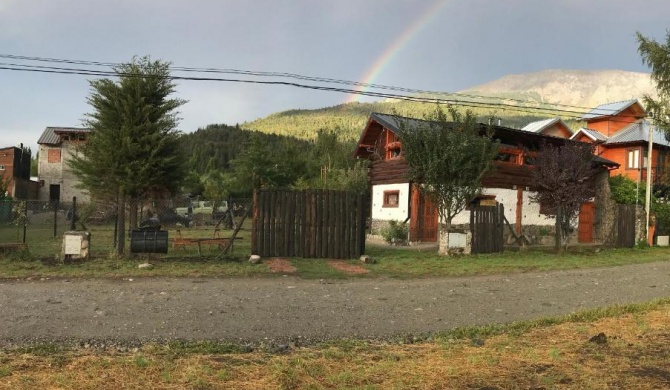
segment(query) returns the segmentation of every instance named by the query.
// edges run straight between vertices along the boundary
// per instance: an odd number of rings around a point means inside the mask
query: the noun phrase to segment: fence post
[[[26,241],[27,226],[28,216],[28,201],[27,199],[24,203],[24,207],[23,230],[23,241],[22,241],[25,245]]]
[[[72,210],[70,224],[70,231],[74,231],[76,228],[76,224],[77,206],[77,202],[76,204],[77,198],[73,196],[72,203]]]
[[[57,227],[58,213],[59,203],[58,201],[54,201],[53,200],[52,205],[54,208],[54,217],[53,236],[54,238],[57,237]]]

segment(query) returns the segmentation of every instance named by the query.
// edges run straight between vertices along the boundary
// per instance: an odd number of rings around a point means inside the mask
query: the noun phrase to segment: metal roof
[[[404,117],[393,115],[376,113],[372,113],[370,118],[375,120],[383,126],[391,130],[396,133],[400,133],[402,129],[403,124],[411,128],[421,123],[425,123],[426,121],[418,119]]]
[[[647,120],[642,120],[631,124],[624,128],[608,139],[605,143],[607,145],[640,142],[648,142],[648,137],[651,124]],[[660,130],[656,127],[653,132],[653,143],[657,145],[661,145],[670,147],[670,141],[667,140],[664,131]]]
[[[595,130],[586,128],[581,128],[571,136],[570,139],[572,139],[576,138],[578,134],[583,133],[588,137],[595,141],[605,141],[608,139],[606,136],[599,132]]]
[[[587,120],[607,116],[611,116],[616,115],[634,104],[639,104],[638,99],[625,100],[627,101],[614,102],[603,104],[598,106],[582,116],[579,120]]]
[[[43,132],[37,142],[39,144],[47,144],[56,145],[61,143],[60,138],[58,134],[63,133],[88,133],[92,130],[85,128],[63,127],[47,127]]]
[[[560,118],[556,117],[558,118],[552,118],[544,120],[532,122],[528,124],[520,130],[522,130],[532,132],[539,133],[546,128],[550,126],[559,121],[560,121]]]

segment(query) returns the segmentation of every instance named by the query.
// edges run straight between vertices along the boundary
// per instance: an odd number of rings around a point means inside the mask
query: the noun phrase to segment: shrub
[[[387,243],[395,244],[401,242],[407,242],[408,238],[409,229],[406,223],[400,223],[394,220],[390,220],[388,225],[381,229],[381,234],[384,239]]]

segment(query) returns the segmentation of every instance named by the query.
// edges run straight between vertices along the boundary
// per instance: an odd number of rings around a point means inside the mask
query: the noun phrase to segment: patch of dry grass
[[[585,322],[569,321],[551,326],[531,326],[524,333],[509,332],[487,337],[450,338],[448,334],[429,342],[402,345],[365,342],[334,342],[315,347],[297,349],[285,354],[270,354],[261,352],[221,354],[186,353],[159,346],[147,346],[133,353],[97,352],[83,349],[48,353],[32,353],[17,350],[0,352],[0,389],[71,389],[132,389],[137,388],[172,389],[340,389],[344,388],[393,389],[419,388],[424,389],[581,389],[626,388],[647,389],[670,388],[670,305],[666,302],[646,311],[632,310],[627,314]]]

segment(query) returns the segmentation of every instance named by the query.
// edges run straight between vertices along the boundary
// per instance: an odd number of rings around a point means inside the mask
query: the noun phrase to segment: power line
[[[561,113],[570,119],[579,119],[584,115],[584,111],[569,110],[544,106],[521,106],[514,104],[499,102],[486,102],[451,98],[451,96],[468,96],[473,99],[492,99],[492,97],[439,93],[449,98],[417,96],[342,88],[303,84],[283,81],[266,81],[242,79],[207,77],[192,77],[169,75],[171,80],[230,82],[269,85],[279,85],[316,90],[360,95],[379,98],[392,99],[422,103],[445,104],[451,104],[474,108],[502,109],[535,114],[552,114]],[[133,77],[137,75],[118,72],[114,70],[105,71],[88,69],[33,65],[31,64],[0,63],[0,70],[8,70],[60,74],[66,74],[109,77]],[[112,67],[122,64],[87,61],[18,56],[0,54],[0,58],[7,58],[45,62]],[[316,78],[286,73],[241,71],[233,70],[238,74],[258,76],[282,75],[279,77],[292,77],[307,80],[328,80],[327,82],[341,82],[347,85],[358,86],[366,85],[373,86],[377,85],[325,78]],[[210,70],[214,73],[225,73],[230,70],[207,68],[189,68],[173,67],[178,70],[188,69],[192,71],[205,71]],[[380,86],[400,91],[422,91],[396,87]],[[525,104],[539,104],[534,102],[515,100]],[[615,110],[604,109],[600,110],[615,112]],[[585,110],[590,110],[585,107],[579,107]],[[635,121],[620,121],[630,123]]]

